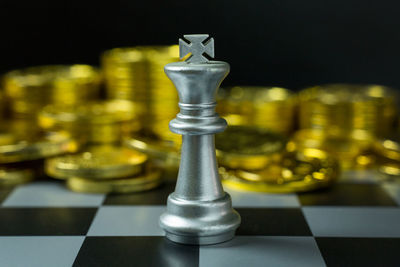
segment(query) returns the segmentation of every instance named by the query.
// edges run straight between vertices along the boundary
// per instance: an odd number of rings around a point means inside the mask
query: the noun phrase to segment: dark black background
[[[186,33],[208,33],[216,39],[216,59],[230,62],[232,70],[225,83],[231,85],[277,85],[295,89],[314,84],[337,82],[366,83],[374,83],[400,87],[399,71],[400,51],[400,0],[369,1],[365,0],[263,0],[247,1],[243,0],[161,1],[132,0],[98,1],[68,1],[0,0],[1,45],[0,73],[10,69],[33,65],[68,63],[86,63],[99,65],[99,53],[109,48],[127,46],[177,43],[178,38]]]

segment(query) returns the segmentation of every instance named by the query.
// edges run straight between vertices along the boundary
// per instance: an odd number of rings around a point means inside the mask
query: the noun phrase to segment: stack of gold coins
[[[139,135],[135,135],[131,138],[125,141],[125,145],[129,147],[140,151],[146,154],[153,159],[156,165],[164,170],[168,173],[172,173],[175,174],[179,167],[180,159],[180,143],[175,142],[170,140],[163,140],[156,136],[152,135],[146,135],[146,133],[142,133]]]
[[[301,192],[308,191],[331,185],[338,176],[338,165],[336,161],[324,151],[317,149],[288,150],[285,138],[266,129],[252,126],[231,126],[224,132],[216,135],[216,142],[217,156],[220,167],[220,173],[223,180],[223,184],[234,189],[246,190],[262,192],[284,193],[291,192]]]
[[[236,87],[219,90],[217,112],[226,119],[229,125],[245,125],[256,126],[269,129],[274,132],[287,135],[293,131],[295,119],[294,116],[296,104],[296,96],[290,91],[284,88],[272,87]]]
[[[159,169],[153,167],[145,154],[138,151],[123,147],[102,145],[100,146],[92,146],[80,153],[52,158],[45,161],[45,168],[46,174],[57,179],[61,179],[66,180],[67,186],[72,190],[77,192],[96,193],[125,193],[149,190],[161,184],[161,173]]]
[[[61,132],[44,132],[39,129],[35,123],[30,120],[15,119],[2,124],[0,131],[0,186],[10,185],[14,185],[31,181],[36,177],[40,176],[42,169],[42,163],[44,158],[50,157],[77,151],[78,145],[68,134]]]
[[[292,140],[292,145],[301,148],[321,148],[334,155],[340,160],[342,167],[347,168],[353,168],[357,167],[359,162],[361,165],[371,163],[371,157],[368,161],[365,153],[370,150],[376,138],[384,136],[393,131],[394,124],[397,112],[396,93],[391,89],[386,87],[375,85],[359,85],[334,84],[330,85],[317,86],[303,90],[299,95],[299,125],[301,130],[296,133]]]
[[[6,102],[4,98],[4,94],[2,90],[1,89],[0,87],[0,122],[3,121],[6,115]]]
[[[47,106],[39,113],[38,118],[39,124],[44,130],[59,131],[65,131],[71,134],[75,138],[84,144],[89,143],[100,143],[104,144],[121,142],[125,137],[129,137],[134,132],[139,130],[140,125],[137,119],[137,115],[140,111],[137,106],[132,101],[124,100],[108,100],[104,101],[90,102],[84,105],[71,107],[53,105]]]
[[[320,149],[325,151],[336,158],[340,160],[340,164],[343,169],[368,168],[374,165],[375,161],[375,156],[369,152],[372,150],[373,139],[370,136],[365,134],[365,132],[358,132],[356,131],[345,134],[341,132],[332,131],[328,131],[320,129],[302,129],[294,133],[287,146],[292,150],[301,150],[309,148]]]
[[[99,97],[100,83],[100,76],[98,71],[93,67],[86,65],[72,65],[68,66],[58,65],[48,66],[32,67],[20,70],[12,71],[4,75],[4,87],[7,98],[10,100],[10,108],[13,116],[28,117],[35,116],[44,106],[49,104],[64,105],[73,105],[82,104],[89,100]]]
[[[234,169],[239,169],[254,170],[261,169],[273,162],[279,162],[286,145],[286,141],[283,137],[263,128],[243,126],[229,126],[225,132],[216,135],[216,151],[219,163],[223,166]]]
[[[174,118],[178,111],[178,96],[174,86],[164,73],[164,66],[169,63],[179,60],[178,55],[178,46],[149,46],[145,47],[118,48],[107,51],[102,55],[102,68],[104,73],[106,85],[107,95],[108,99],[122,99],[134,101],[135,104],[143,106],[142,112],[140,116],[144,131],[156,134],[163,139],[167,140],[180,138],[179,136],[171,133],[168,128],[169,121]]]
[[[376,141],[374,147],[376,152],[378,156],[377,163],[378,171],[388,177],[400,177],[400,139],[398,135],[392,135],[392,136],[380,139]]]
[[[393,131],[395,121],[397,112],[397,94],[391,89],[383,86],[375,85],[364,85],[331,84],[331,85],[317,86],[303,90],[299,95],[299,107],[300,111],[299,124],[301,129],[322,129],[326,131],[332,131],[348,133],[356,131],[372,136],[383,136]]]

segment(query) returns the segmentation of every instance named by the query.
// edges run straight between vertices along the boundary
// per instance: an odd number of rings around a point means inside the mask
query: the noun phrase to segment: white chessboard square
[[[303,212],[310,228],[314,236],[321,237],[371,237],[369,238],[379,237],[383,238],[390,237],[400,237],[400,208],[378,207],[380,208],[372,207],[303,207]]]
[[[15,189],[12,192],[3,203],[2,206],[9,207],[96,207],[101,205],[105,197],[105,194],[90,194],[76,193],[69,190],[60,182],[55,181],[53,182],[37,182],[19,186]]]
[[[84,236],[28,236],[18,237],[14,236],[10,237],[1,236],[0,239],[0,266],[16,267],[23,266],[35,267],[52,266],[72,266],[84,240]]]
[[[385,182],[387,183],[383,183],[382,186],[391,197],[395,200],[398,205],[400,205],[400,183],[398,182]]]
[[[202,267],[214,266],[225,267],[236,267],[249,266],[253,267],[276,266],[294,266],[298,267],[321,266],[326,266],[317,245],[313,237],[289,237],[285,236],[277,237],[243,236],[237,236],[232,240],[222,244],[200,247],[199,266]]]
[[[103,206],[98,211],[87,234],[89,236],[163,236],[164,234],[159,225],[159,218],[166,208],[165,206]]]
[[[225,188],[225,191],[230,194],[232,201],[233,207],[249,207],[258,208],[256,207],[285,208],[300,207],[300,203],[296,194],[272,194],[252,192],[237,191],[231,189]]]

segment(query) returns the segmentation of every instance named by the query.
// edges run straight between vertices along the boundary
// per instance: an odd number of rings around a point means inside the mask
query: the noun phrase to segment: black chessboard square
[[[162,185],[158,188],[148,191],[128,194],[114,195],[108,195],[104,201],[103,205],[166,205],[167,201],[168,195],[174,191],[175,187],[175,183],[167,183]]]
[[[394,238],[316,238],[317,243],[323,257],[328,267],[329,266],[352,267],[363,266],[383,266],[388,267],[400,265],[399,255],[400,239]]]
[[[44,235],[48,236],[57,235],[72,235],[76,236],[81,235],[86,235],[97,209],[95,208],[0,208],[0,236],[19,236],[23,235],[32,236],[39,236]]]
[[[301,210],[296,208],[235,208],[240,213],[242,221],[240,226],[237,231],[237,235],[252,236],[312,236],[311,232]]]
[[[380,185],[374,184],[361,184],[339,183],[331,188],[308,193],[302,193],[298,195],[301,206],[397,206],[394,201]]]
[[[87,237],[84,242],[74,262],[74,266],[97,267],[105,266],[109,267],[116,266],[158,266],[198,266],[199,250],[199,246],[180,245],[167,240],[165,237],[159,237],[137,236],[135,237]]]

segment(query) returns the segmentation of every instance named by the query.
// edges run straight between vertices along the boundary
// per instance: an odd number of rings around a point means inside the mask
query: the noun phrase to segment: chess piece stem
[[[183,140],[181,152],[181,162],[180,166],[190,166],[190,168],[180,168],[178,176],[178,180],[175,191],[175,194],[179,195],[181,198],[193,200],[211,201],[220,198],[224,196],[224,192],[219,181],[218,172],[215,154],[215,150],[211,149],[215,147],[213,135],[201,135],[195,136],[187,135],[183,135]]]

